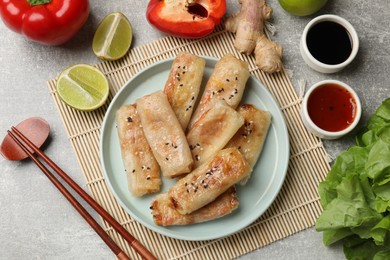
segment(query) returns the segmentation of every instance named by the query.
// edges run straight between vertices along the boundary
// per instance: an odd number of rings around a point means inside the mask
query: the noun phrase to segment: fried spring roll
[[[180,225],[194,224],[208,221],[216,219],[222,217],[231,213],[238,208],[239,202],[237,194],[235,187],[231,187],[221,195],[209,204],[189,214],[183,215],[178,212],[175,208],[167,193],[157,195],[152,204],[151,208],[154,221],[157,225],[165,226]]]
[[[137,100],[137,108],[141,121],[146,138],[157,161],[160,166],[163,175],[170,178],[176,177],[191,171],[193,164],[192,155],[184,132],[175,114],[170,105],[166,96],[162,91],[159,91],[142,97]]]
[[[192,114],[196,100],[197,100],[204,72],[205,64],[205,60],[195,55],[185,52],[180,52],[173,62],[168,79],[165,85],[164,92],[167,96],[169,101],[184,131],[186,129]]]
[[[203,114],[213,106],[215,100],[219,100],[224,99],[228,105],[235,109],[238,105],[242,98],[246,83],[249,77],[249,69],[247,63],[236,58],[230,54],[227,54],[219,60],[215,66],[214,70],[207,83],[205,89],[198,105],[192,117],[188,127],[190,130]]]
[[[130,105],[126,105],[120,108],[116,113],[116,122],[122,157],[127,176],[129,191],[135,196],[140,196],[159,191],[161,183],[160,172],[159,166],[153,155],[150,147],[143,133],[139,116],[136,110],[136,106],[134,104]]]
[[[222,100],[217,100],[214,106],[204,114],[202,116],[194,125],[192,129],[188,132],[187,137],[188,143],[189,143],[193,158],[195,167],[196,167],[209,159],[225,146],[238,130],[244,123],[244,119],[239,113],[229,106]]]
[[[245,121],[244,125],[240,128],[234,136],[229,142],[226,146],[226,148],[231,147],[235,147],[241,152],[253,169],[261,153],[271,122],[271,114],[267,111],[261,110],[250,104],[242,104],[237,110],[243,117]],[[249,175],[248,178],[243,180],[240,184],[244,185],[250,177]]]
[[[229,148],[220,151],[212,158],[181,179],[173,186],[169,190],[168,194],[176,210],[181,214],[189,214],[199,209],[215,200],[220,195],[235,184],[246,178],[252,170],[249,164],[238,150],[237,148]]]

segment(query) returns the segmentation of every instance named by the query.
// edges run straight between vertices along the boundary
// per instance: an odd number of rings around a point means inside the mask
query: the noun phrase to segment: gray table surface
[[[329,0],[326,6],[317,14],[307,17],[297,17],[289,15],[279,5],[277,0],[268,0],[269,5],[275,10],[272,21],[278,31],[272,38],[284,47],[284,65],[291,73],[293,84],[298,91],[298,81],[304,78],[309,86],[323,79],[334,78],[350,84],[357,92],[363,104],[363,115],[360,125],[364,124],[382,100],[390,96],[390,3],[386,0],[369,1],[363,0]],[[70,65],[81,63],[93,64],[99,62],[90,48],[94,31],[104,16],[111,12],[121,11],[128,17],[132,24],[134,32],[133,48],[164,36],[152,28],[147,22],[145,16],[147,1],[123,0],[110,1],[94,0],[91,2],[91,14],[85,26],[70,42],[58,47],[47,47],[29,41],[7,29],[4,24],[0,23],[0,130],[3,137],[9,127],[31,116],[39,116],[45,118],[51,125],[51,143],[45,151],[80,184],[87,190],[84,180],[64,128],[46,84],[48,80],[53,78],[62,70]],[[113,259],[113,254],[88,225],[73,209],[70,205],[31,162],[9,162],[0,156],[0,246],[0,259]],[[360,37],[360,49],[356,60],[342,72],[330,75],[321,74],[310,69],[303,61],[299,52],[299,39],[305,25],[314,17],[326,13],[336,14],[348,19],[355,27]],[[343,259],[342,245],[338,245],[328,248],[323,245],[321,234],[311,228],[240,257],[242,259]],[[353,143],[353,136],[348,136],[336,141],[326,141],[325,145],[330,155],[336,156]],[[237,0],[228,0],[227,15],[237,12],[239,6]]]

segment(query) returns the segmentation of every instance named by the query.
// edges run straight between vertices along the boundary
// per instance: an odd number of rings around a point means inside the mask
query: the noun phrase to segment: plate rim
[[[143,226],[162,235],[172,238],[189,241],[201,241],[217,239],[229,236],[238,232],[249,226],[264,214],[274,202],[284,184],[288,169],[290,157],[290,142],[285,117],[274,97],[271,93],[254,75],[250,74],[250,78],[255,81],[256,84],[260,85],[263,89],[272,99],[271,101],[275,104],[276,111],[281,119],[282,121],[281,129],[284,133],[283,137],[286,139],[285,156],[282,160],[286,162],[284,166],[280,171],[282,175],[281,180],[277,185],[272,198],[265,205],[263,210],[252,215],[245,223],[236,226],[236,228],[224,233],[221,235],[212,235],[199,237],[192,239],[191,237],[169,232],[169,229],[160,229],[165,227],[155,225],[151,225],[138,216],[130,210],[129,210],[127,205],[121,200],[117,192],[114,188],[107,173],[103,154],[104,136],[107,127],[107,123],[110,113],[114,106],[116,100],[119,99],[122,93],[131,86],[131,82],[134,81],[148,71],[156,67],[161,66],[165,63],[173,62],[174,56],[166,59],[158,61],[144,68],[136,73],[120,87],[119,91],[113,97],[106,111],[100,128],[99,153],[99,158],[104,176],[107,181],[106,183],[110,191],[122,208],[136,221]],[[206,59],[206,67],[208,62],[216,62],[220,59],[211,56],[197,55],[197,56]]]

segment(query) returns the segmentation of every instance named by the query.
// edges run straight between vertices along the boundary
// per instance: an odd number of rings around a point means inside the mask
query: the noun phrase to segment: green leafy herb
[[[324,181],[320,183],[318,189],[322,205],[324,209],[316,222],[316,229],[323,232],[323,241],[326,246],[342,240],[344,244],[344,252],[347,259],[390,259],[390,98],[385,100],[370,119],[366,127],[356,138],[356,145],[339,155]]]

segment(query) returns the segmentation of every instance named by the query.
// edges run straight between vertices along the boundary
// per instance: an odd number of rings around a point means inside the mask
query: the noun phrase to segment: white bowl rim
[[[323,80],[316,83],[310,87],[304,97],[302,104],[302,112],[308,124],[316,131],[321,135],[328,137],[340,137],[348,133],[354,129],[358,123],[361,117],[362,109],[360,99],[357,94],[350,86],[343,82],[338,80],[329,79],[327,80]],[[327,131],[319,127],[314,123],[309,115],[307,107],[308,100],[312,92],[319,87],[326,84],[336,84],[348,90],[351,94],[355,100],[356,104],[356,114],[353,123],[346,128],[340,131]]]
[[[358,52],[359,46],[359,39],[357,33],[355,29],[350,22],[343,18],[337,15],[331,14],[326,14],[324,15],[320,15],[313,19],[306,25],[302,34],[302,47],[308,58],[312,62],[316,65],[323,68],[328,69],[336,69],[343,68],[354,60]],[[349,33],[351,37],[352,43],[352,50],[350,55],[347,60],[341,63],[332,65],[321,62],[314,58],[310,52],[307,46],[306,41],[308,31],[316,24],[325,21],[331,21],[339,24],[345,28]]]

